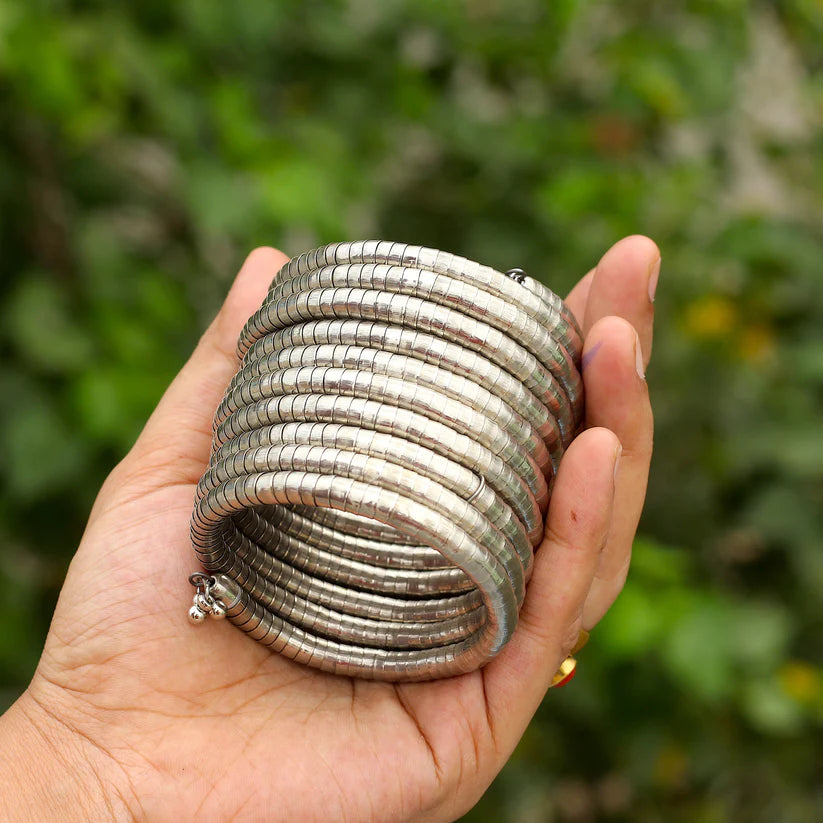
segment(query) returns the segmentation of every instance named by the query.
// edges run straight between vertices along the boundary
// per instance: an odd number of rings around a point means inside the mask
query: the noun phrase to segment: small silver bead
[[[188,618],[191,623],[195,625],[200,625],[206,620],[207,614],[194,604],[188,611]]]

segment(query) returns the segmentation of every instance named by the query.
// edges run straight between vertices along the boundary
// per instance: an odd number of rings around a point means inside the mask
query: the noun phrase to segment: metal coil
[[[260,309],[248,321],[238,341],[241,363],[215,415],[211,461],[197,488],[191,531],[195,552],[210,576],[207,597],[200,593],[192,611],[208,606],[278,653],[329,672],[383,680],[427,680],[474,670],[494,656],[513,635],[558,463],[581,422],[583,399],[579,366],[582,338],[572,313],[547,287],[515,270],[508,275],[443,251],[397,243],[369,241],[331,244],[291,259],[277,274]]]

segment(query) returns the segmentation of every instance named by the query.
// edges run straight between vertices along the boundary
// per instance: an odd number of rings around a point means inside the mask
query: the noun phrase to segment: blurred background
[[[642,231],[663,249],[655,354],[649,375],[657,416],[656,452],[648,501],[626,592],[592,637],[573,686],[550,695],[507,768],[466,821],[664,821],[806,823],[823,818],[823,143],[823,2],[494,0],[279,0],[140,0],[0,0],[0,592],[0,709],[13,701],[32,675],[66,567],[103,477],[123,454],[216,309],[248,250],[263,243],[296,253],[328,241],[377,237],[434,245],[505,269],[519,265],[563,294],[622,235]]]

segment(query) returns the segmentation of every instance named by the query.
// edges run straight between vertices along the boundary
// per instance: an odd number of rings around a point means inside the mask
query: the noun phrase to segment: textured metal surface
[[[198,486],[191,530],[195,552],[213,580],[195,601],[222,614],[254,638],[291,659],[334,673],[386,680],[423,680],[463,673],[483,665],[503,647],[516,627],[556,468],[581,421],[583,402],[579,363],[582,339],[574,318],[556,294],[516,269],[508,275],[445,252],[397,243],[370,241],[332,244],[291,259],[276,276],[260,309],[248,320],[237,346],[242,361],[215,415],[213,448],[209,466]]]

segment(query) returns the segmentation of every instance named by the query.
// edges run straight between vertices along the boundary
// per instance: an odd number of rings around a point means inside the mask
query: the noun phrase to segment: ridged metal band
[[[579,362],[583,342],[576,321],[559,297],[531,277],[511,276],[452,254],[399,243],[370,241],[332,244],[293,258],[278,272],[260,309],[248,321],[237,344],[241,363],[215,415],[212,457],[197,490],[190,535],[198,558],[215,579],[211,594],[220,598],[229,620],[260,642],[294,660],[334,673],[384,680],[424,680],[468,672],[484,664],[502,648],[515,630],[558,463],[582,421],[583,399]]]

